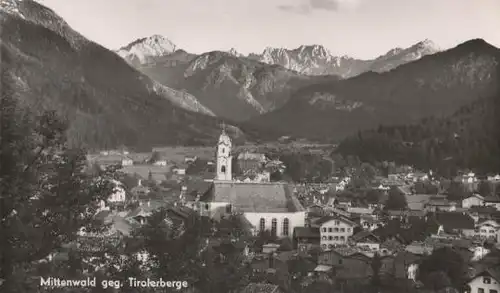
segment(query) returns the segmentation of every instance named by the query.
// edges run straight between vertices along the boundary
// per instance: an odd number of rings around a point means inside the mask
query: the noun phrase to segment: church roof
[[[303,211],[304,209],[300,203],[294,195],[292,190],[287,183],[280,182],[260,182],[258,183],[252,182],[215,181],[214,181],[211,187],[199,200],[203,202],[226,202],[231,204],[237,211],[244,212],[292,212]]]

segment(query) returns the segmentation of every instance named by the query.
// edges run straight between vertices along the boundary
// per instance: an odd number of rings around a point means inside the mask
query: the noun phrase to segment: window
[[[340,237],[336,236],[335,235],[334,240],[338,240],[337,241],[340,239],[338,238]]]
[[[326,243],[325,245],[324,243],[322,246],[323,249],[326,249],[327,247]]]
[[[490,289],[489,293],[498,293],[498,291],[493,289]]]
[[[347,232],[351,232],[351,228],[347,228]]]
[[[231,213],[232,211],[232,207],[230,204],[226,206],[226,213]]]
[[[333,240],[333,236],[329,236],[329,238],[328,236],[329,240]]]
[[[288,236],[289,234],[289,220],[288,218],[284,218],[283,220],[282,227],[282,231],[283,229],[282,233],[284,236]]]
[[[335,225],[340,225],[340,221],[335,221]]]
[[[345,241],[345,237],[344,236],[340,236],[340,240]]]
[[[334,230],[335,232],[339,232],[339,228],[335,228]]]
[[[495,233],[495,231],[493,230],[488,231],[491,233]]]
[[[222,154],[226,153],[225,152],[225,148],[223,146],[221,150]]]
[[[343,260],[341,259],[340,260],[339,258],[338,263],[340,266],[343,262]]]
[[[260,231],[265,231],[265,220],[266,219],[262,218],[260,220]]]
[[[331,245],[330,243],[328,246],[329,249],[332,249],[333,247],[332,243]]]
[[[491,284],[491,279],[488,277],[483,277],[483,283],[486,284]]]
[[[274,236],[278,235],[277,234],[277,220],[278,219],[274,218],[272,220],[271,230],[271,234]]]
[[[221,166],[221,173],[226,173],[226,166],[222,165],[224,166]]]
[[[330,232],[331,233],[333,229],[330,227],[329,229],[328,227],[328,232]]]
[[[209,204],[205,204],[205,209],[208,210],[209,210]]]
[[[322,239],[323,240],[327,240],[327,236],[323,236]]]
[[[478,293],[485,293],[485,290],[482,288],[478,288]]]
[[[327,228],[323,227],[325,228],[322,228],[322,231],[326,233],[327,232]]]
[[[341,228],[340,231],[341,232],[345,232],[345,228]]]

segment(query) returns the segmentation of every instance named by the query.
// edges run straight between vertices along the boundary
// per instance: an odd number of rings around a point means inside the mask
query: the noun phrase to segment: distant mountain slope
[[[417,60],[424,56],[433,54],[439,51],[438,47],[430,40],[425,40],[405,49],[396,48],[373,60],[360,60],[345,56],[340,57],[332,55],[329,50],[320,45],[301,46],[295,49],[274,48],[268,47],[260,54],[250,54],[249,58],[269,64],[275,64],[308,75],[324,75],[331,74],[340,76],[344,78],[352,77],[368,71],[383,72],[393,69],[403,64]]]
[[[72,120],[70,134],[72,141],[85,143],[91,147],[112,147],[123,144],[132,147],[149,148],[154,145],[177,144],[214,143],[220,132],[219,121],[212,117],[193,112],[210,113],[190,95],[170,89],[160,85],[131,67],[116,54],[86,39],[71,29],[62,19],[49,9],[33,1],[8,0],[0,6],[1,48],[2,76],[9,76],[2,83],[9,82],[21,92],[20,97],[35,109],[54,108]],[[194,111],[189,111],[183,108],[189,108]]]
[[[339,77],[309,77],[276,65],[270,65],[247,58],[233,50],[229,52],[214,51],[198,55],[190,54],[182,50],[178,50],[170,53],[160,53],[142,62],[135,62],[136,58],[132,56],[149,54],[151,50],[147,49],[144,53],[138,53],[132,49],[128,49],[127,54],[122,47],[120,53],[128,62],[139,70],[160,83],[176,89],[188,92],[196,96],[199,101],[218,116],[237,121],[243,121],[280,107],[288,100],[290,93],[302,86],[325,80],[337,80]],[[139,41],[123,48],[164,48],[164,42],[158,41],[156,35],[142,40],[143,44]],[[155,49],[160,52],[168,52],[168,49]]]
[[[255,125],[271,128],[296,136],[335,141],[363,129],[368,129],[380,124],[390,125],[408,123],[432,115],[448,115],[461,106],[482,97],[491,95],[497,89],[499,76],[498,68],[500,50],[481,40],[471,40],[452,49],[424,57],[417,61],[400,66],[388,72],[380,73],[369,72],[350,79],[313,85],[302,88],[294,94],[288,103],[281,108],[250,121]]]
[[[451,116],[444,118],[428,118],[411,125],[381,127],[372,130],[361,132],[346,139],[338,145],[337,152],[347,155],[355,155],[364,161],[371,162],[394,161],[404,164],[410,164],[424,170],[434,170],[446,176],[450,176],[460,169],[469,169],[479,173],[500,173],[500,110],[500,90],[499,93],[487,98],[483,98],[462,107]]]

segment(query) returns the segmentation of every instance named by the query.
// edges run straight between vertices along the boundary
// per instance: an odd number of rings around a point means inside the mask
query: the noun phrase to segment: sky
[[[157,34],[165,36],[182,49],[194,53],[235,48],[239,53],[247,54],[251,52],[260,53],[266,46],[275,47],[294,48],[304,45],[321,44],[335,55],[347,55],[358,58],[369,59],[383,54],[395,47],[408,47],[425,39],[430,39],[443,49],[450,48],[470,39],[482,38],[496,47],[500,47],[500,0],[38,0],[43,4],[51,8],[68,22],[71,27],[88,38],[110,49],[117,49],[137,39]]]

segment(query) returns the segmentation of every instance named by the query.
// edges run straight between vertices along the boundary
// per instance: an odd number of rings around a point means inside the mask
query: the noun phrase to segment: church
[[[295,227],[303,227],[305,223],[306,211],[296,197],[291,186],[284,182],[243,182],[232,179],[232,143],[230,138],[223,129],[218,142],[216,152],[216,175],[209,188],[197,200],[197,208],[201,215],[208,216],[216,219],[222,216],[236,213],[242,214],[253,227],[255,233],[267,230],[280,238],[291,237]]]

